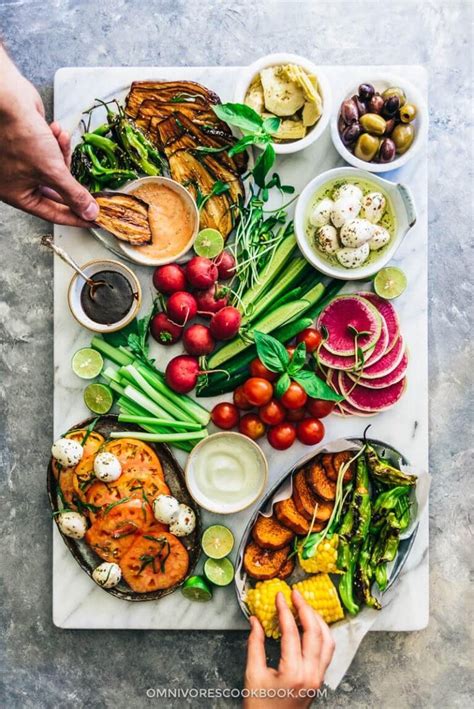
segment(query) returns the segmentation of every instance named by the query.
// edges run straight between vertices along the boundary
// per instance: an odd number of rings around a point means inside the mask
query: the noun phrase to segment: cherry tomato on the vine
[[[252,404],[250,403],[245,395],[242,384],[235,389],[233,396],[233,401],[236,406],[241,410],[248,410],[252,408]]]
[[[285,392],[280,398],[281,403],[288,409],[296,409],[305,406],[307,399],[307,395],[305,391],[299,383],[292,381],[288,388]]]
[[[236,405],[230,403],[224,402],[216,405],[213,409],[211,414],[211,418],[214,424],[220,428],[228,430],[234,427],[238,424],[240,416],[239,411]]]
[[[320,442],[324,438],[325,430],[323,423],[319,419],[313,418],[308,418],[297,424],[297,437],[300,442],[306,445],[314,445]]]
[[[258,415],[252,413],[248,413],[241,417],[239,425],[239,432],[245,435],[253,440],[256,440],[263,436],[265,432],[265,425],[260,419]]]
[[[293,422],[297,422],[303,420],[307,414],[305,407],[300,407],[295,409],[288,409],[287,411],[286,420]]]
[[[253,377],[258,377],[263,378],[271,382],[277,378],[278,374],[270,370],[263,364],[259,358],[255,358],[250,364],[250,372]]]
[[[323,418],[328,415],[334,410],[335,406],[335,402],[326,400],[313,398],[309,397],[306,406],[306,408],[310,415],[318,419]]]
[[[268,431],[267,437],[269,442],[272,447],[278,450],[284,450],[290,447],[295,442],[296,436],[296,431],[295,427],[292,423],[284,422],[275,426],[271,427]]]
[[[320,345],[322,341],[322,337],[320,332],[315,328],[310,328],[305,329],[299,333],[296,339],[298,344],[304,342],[306,346],[306,350],[307,354],[315,352]]]
[[[243,390],[246,397],[250,404],[254,406],[262,406],[269,402],[273,395],[273,386],[269,381],[260,377],[252,377],[247,380],[243,386]]]
[[[258,413],[261,420],[266,424],[273,426],[283,422],[286,416],[286,411],[282,404],[277,399],[271,399],[268,403],[261,407],[259,409]]]

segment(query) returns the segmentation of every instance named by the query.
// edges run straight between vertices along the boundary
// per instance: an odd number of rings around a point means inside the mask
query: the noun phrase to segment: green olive
[[[402,155],[409,149],[413,141],[415,133],[413,126],[411,124],[407,124],[399,123],[394,129],[391,135],[391,138],[395,144],[398,154]]]
[[[360,123],[364,129],[369,133],[377,135],[383,135],[386,130],[386,122],[384,118],[380,115],[373,113],[367,113],[360,117]]]
[[[400,102],[400,106],[403,106],[406,102],[406,96],[404,92],[401,88],[397,87],[390,87],[385,90],[382,94],[383,99],[385,100],[390,97],[395,95],[399,97]]]
[[[365,132],[364,134],[360,135],[355,146],[354,155],[360,159],[369,162],[375,157],[379,148],[380,142],[379,138]]]
[[[413,104],[406,103],[400,109],[400,118],[403,123],[409,123],[414,120],[417,114],[417,107]]]

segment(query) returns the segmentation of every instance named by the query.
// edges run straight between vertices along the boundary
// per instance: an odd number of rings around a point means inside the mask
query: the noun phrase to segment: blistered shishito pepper
[[[370,472],[375,479],[380,482],[391,485],[412,486],[416,484],[416,476],[405,473],[397,469],[379,458],[375,450],[370,444],[366,443],[365,455]]]
[[[371,538],[367,537],[364,541],[358,557],[355,579],[355,586],[359,594],[368,606],[378,610],[382,607],[380,603],[371,593],[373,571],[371,565]]]
[[[113,168],[119,168],[119,163],[117,154],[120,154],[120,148],[115,142],[103,136],[95,133],[84,133],[82,137],[84,142],[85,143],[102,152],[106,159],[106,163],[108,163],[102,167]]]
[[[347,571],[351,560],[351,552],[349,542],[343,537],[339,536],[339,540],[337,554],[337,559],[336,564],[338,569],[342,571]]]
[[[380,563],[392,561],[395,557],[399,546],[399,530],[391,528],[388,524],[385,524],[381,531],[373,550],[371,557],[371,563],[374,567]]]
[[[114,122],[114,130],[117,137],[123,148],[134,165],[140,170],[147,175],[152,176],[160,174],[162,166],[161,159],[158,165],[154,163],[154,157],[156,150],[151,157],[147,148],[146,141],[132,125],[125,117],[117,117]]]
[[[382,592],[386,589],[388,581],[387,574],[387,563],[383,563],[376,566],[374,574],[375,576],[375,580],[379,588]]]
[[[368,470],[364,456],[362,455],[357,459],[356,480],[355,489],[352,504],[354,520],[354,525],[352,539],[357,540],[363,540],[367,535],[370,527],[371,515],[371,502],[369,488],[369,477]]]
[[[358,554],[357,549],[351,549],[351,555],[349,564],[347,570],[341,578],[338,588],[339,595],[344,606],[351,615],[356,615],[359,611],[360,608],[355,599],[354,594],[354,577]]]

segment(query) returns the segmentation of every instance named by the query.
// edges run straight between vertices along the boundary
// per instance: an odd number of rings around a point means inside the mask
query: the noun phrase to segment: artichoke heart
[[[245,104],[249,106],[253,109],[259,114],[262,114],[265,110],[265,105],[264,94],[262,85],[259,74],[253,80],[248,89],[245,98]]]
[[[296,140],[304,138],[306,134],[306,128],[303,121],[298,119],[297,120],[291,119],[281,120],[278,130],[274,135],[274,137],[277,141]]]
[[[273,66],[262,70],[260,73],[261,83],[262,83],[266,109],[277,116],[282,117],[292,116],[304,105],[305,99],[305,95],[303,89],[292,81],[288,79],[283,66]]]

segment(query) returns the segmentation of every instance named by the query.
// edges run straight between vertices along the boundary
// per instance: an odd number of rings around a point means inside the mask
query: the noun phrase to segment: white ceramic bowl
[[[153,258],[141,252],[135,247],[123,241],[117,239],[117,244],[130,260],[142,265],[154,267],[174,262],[184,256],[192,247],[199,231],[199,212],[196,204],[190,193],[179,183],[169,178],[161,176],[148,176],[140,178],[129,183],[117,190],[126,193],[130,193],[141,185],[148,183],[155,183],[160,185],[164,185],[178,194],[182,198],[186,205],[193,221],[193,230],[192,235],[185,247],[178,253],[174,255],[161,258]],[[97,230],[97,227],[92,228]]]
[[[401,167],[414,157],[425,143],[428,132],[428,111],[426,103],[419,90],[409,82],[397,76],[373,75],[364,78],[364,83],[371,83],[377,91],[381,93],[391,86],[398,86],[405,92],[408,102],[413,103],[417,108],[417,114],[413,124],[415,131],[415,136],[412,144],[406,152],[388,163],[367,162],[356,157],[343,143],[339,134],[338,125],[338,120],[340,113],[340,108],[343,101],[358,93],[358,87],[360,83],[345,88],[337,98],[337,109],[334,113],[331,120],[331,138],[336,149],[343,159],[354,167],[374,173],[382,173],[394,170]]]
[[[117,331],[123,328],[131,322],[137,315],[141,305],[142,295],[140,283],[135,274],[126,265],[114,260],[101,259],[91,261],[80,267],[86,276],[90,277],[98,272],[106,270],[118,272],[128,280],[134,293],[136,294],[129,312],[119,321],[110,325],[97,323],[88,317],[83,308],[81,302],[81,293],[86,281],[79,274],[75,274],[70,282],[68,290],[68,303],[71,313],[80,325],[94,332],[101,333],[109,333]]]
[[[186,484],[189,492],[197,504],[210,511],[219,514],[231,514],[242,511],[254,503],[262,494],[266,486],[268,475],[268,463],[262,450],[253,440],[237,432],[226,431],[213,434],[199,442],[189,454],[185,469]],[[229,451],[238,444],[245,447],[254,459],[256,470],[254,485],[245,495],[238,496],[237,491],[233,493],[234,497],[233,501],[224,501],[214,498],[202,489],[196,476],[196,463],[199,457],[207,466],[212,466],[212,451],[216,441],[227,442]],[[227,477],[221,477],[216,468],[214,475],[216,477],[215,486],[221,484],[223,488],[232,483]],[[232,466],[232,454],[229,452],[229,471]],[[219,467],[222,468],[223,464],[221,459]],[[211,479],[214,473],[210,470]]]
[[[322,134],[329,122],[332,110],[332,94],[329,82],[322,69],[307,59],[298,55],[287,53],[275,53],[263,57],[243,69],[235,87],[234,96],[236,102],[243,103],[248,89],[253,79],[262,69],[272,66],[286,64],[296,64],[317,77],[323,101],[323,112],[317,123],[312,127],[304,138],[290,142],[273,144],[276,154],[290,154],[295,153],[307,147],[316,141]]]
[[[416,213],[414,201],[411,191],[404,185],[391,182],[366,171],[348,167],[343,167],[329,170],[319,175],[309,182],[299,196],[296,207],[294,220],[297,243],[304,257],[319,271],[333,278],[347,280],[365,280],[371,277],[387,264],[394,255],[407,233],[416,222]],[[360,178],[373,184],[375,188],[379,187],[391,199],[396,221],[396,232],[386,250],[373,262],[358,268],[350,269],[331,264],[322,257],[311,244],[306,233],[307,211],[315,193],[325,184],[337,179],[349,179]]]

